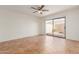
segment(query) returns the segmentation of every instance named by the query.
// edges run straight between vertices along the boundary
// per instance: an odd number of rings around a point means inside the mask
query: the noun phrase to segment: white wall
[[[8,11],[9,10],[4,10],[0,8],[0,42],[3,41],[11,40],[25,37],[37,35],[41,33],[41,34],[45,34],[45,20],[47,19],[51,19],[59,17],[66,16],[66,38],[69,39],[75,40],[79,40],[79,25],[78,27],[79,23],[79,7],[76,7],[76,8],[68,10],[63,11],[55,14],[52,14],[43,18],[38,18],[27,14],[25,15],[20,13]]]
[[[79,40],[79,7],[76,7],[71,9],[63,11],[62,11],[58,13],[54,14],[52,14],[43,18],[42,19],[43,23],[42,21],[42,29],[43,27],[42,32],[43,33],[45,33],[45,26],[44,21],[47,19],[53,19],[54,18],[66,16],[66,38],[69,39],[75,40]]]
[[[0,9],[0,42],[3,41],[5,41],[15,39],[26,37],[31,36],[38,35],[40,33],[39,26],[39,22],[38,18],[35,17],[27,14],[28,15],[24,15],[20,13],[8,11],[9,10]]]

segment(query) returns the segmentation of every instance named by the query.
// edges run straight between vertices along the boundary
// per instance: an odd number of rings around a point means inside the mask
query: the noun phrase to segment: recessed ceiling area
[[[67,10],[65,9],[69,9],[75,7],[77,6],[71,5],[45,5],[44,9],[50,10],[47,12],[43,12],[43,14],[35,13],[32,12],[36,11],[30,7],[36,7],[40,5],[2,5],[4,6],[0,6],[0,8],[2,8],[6,10],[9,10],[15,12],[19,12],[20,13],[33,15],[38,17],[42,17],[52,14],[62,11]]]

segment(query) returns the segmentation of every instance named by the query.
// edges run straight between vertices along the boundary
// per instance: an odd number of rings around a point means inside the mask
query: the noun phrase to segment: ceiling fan
[[[37,13],[36,12],[40,14],[44,14],[42,13],[48,11],[47,9],[44,9],[45,5],[40,5],[42,6],[34,7],[30,7],[35,10],[33,13]]]

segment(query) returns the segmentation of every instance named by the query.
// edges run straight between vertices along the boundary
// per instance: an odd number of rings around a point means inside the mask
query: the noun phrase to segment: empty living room
[[[79,54],[79,5],[0,5],[0,54]]]

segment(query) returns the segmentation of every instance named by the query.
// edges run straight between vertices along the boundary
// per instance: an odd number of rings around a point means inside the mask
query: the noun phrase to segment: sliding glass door
[[[66,36],[65,37],[66,32],[66,28],[64,27],[66,27],[65,22],[65,17],[60,17],[62,18],[56,18],[51,20],[47,20],[45,24],[46,24],[46,29],[45,27],[46,33],[46,34],[53,35],[51,36],[61,37],[65,38]]]
[[[54,32],[54,36],[61,37],[65,37],[65,18],[56,18],[58,19],[54,19],[54,29],[53,27],[54,31],[52,32]]]

